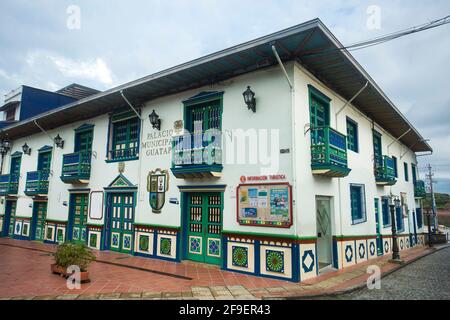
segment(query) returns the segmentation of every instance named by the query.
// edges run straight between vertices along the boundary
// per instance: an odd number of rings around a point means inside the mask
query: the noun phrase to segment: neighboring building
[[[0,108],[0,128],[3,128],[16,122],[23,121],[45,112],[73,102],[82,98],[98,93],[99,91],[76,84],[72,84],[56,92],[52,92],[27,86],[22,86],[12,91],[5,95],[4,103]]]
[[[424,242],[420,194],[421,183],[417,176],[416,152],[429,152],[431,148],[364,70],[319,20],[314,20],[204,57],[69,104],[36,118],[45,133],[30,120],[23,120],[4,128],[0,134],[12,144],[2,166],[7,175],[0,177],[3,211],[1,223],[4,236],[55,243],[67,240],[79,241],[99,250],[109,250],[171,261],[191,260],[220,265],[223,269],[262,276],[298,281],[314,277],[325,267],[344,268],[390,252],[392,244],[388,197],[392,194],[402,199],[395,216],[400,235],[399,247],[403,250]],[[246,105],[242,95],[249,85],[256,95],[255,101],[249,94]],[[57,146],[52,137],[62,137],[66,144]],[[250,139],[245,152],[235,146]],[[287,77],[278,62],[275,51],[281,56]],[[31,148],[31,154],[23,154],[24,143]]]

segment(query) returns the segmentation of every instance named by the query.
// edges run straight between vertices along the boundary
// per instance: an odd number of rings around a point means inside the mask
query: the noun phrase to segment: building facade
[[[218,265],[227,270],[299,282],[314,277],[327,268],[343,268],[392,252],[390,202],[393,196],[399,199],[395,212],[399,249],[404,250],[424,243],[421,207],[422,183],[418,178],[416,152],[432,151],[430,147],[367,74],[346,51],[328,49],[343,47],[318,19],[303,24],[208,56],[104,92],[98,93],[35,117],[6,127],[0,134],[9,147],[3,150],[3,174],[0,178],[1,209],[0,224],[2,236],[53,243],[72,241],[85,243],[93,249],[113,251],[176,262],[187,260]]]

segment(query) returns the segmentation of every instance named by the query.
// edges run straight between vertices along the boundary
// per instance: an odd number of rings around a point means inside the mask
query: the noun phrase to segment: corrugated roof
[[[71,122],[85,120],[111,111],[118,107],[123,106],[124,102],[120,94],[122,90],[128,99],[135,105],[166,95],[200,87],[277,64],[271,48],[272,44],[276,46],[283,61],[295,60],[299,62],[319,79],[346,99],[350,99],[368,81],[368,88],[352,103],[358,108],[395,137],[399,137],[410,129],[412,129],[399,140],[416,152],[425,152],[433,150],[413,126],[401,113],[374,81],[347,50],[340,50],[343,46],[318,18],[293,27],[241,44],[168,69],[91,96],[5,128],[1,134],[13,139],[29,135],[40,131],[33,122],[37,120],[45,129],[50,130]]]

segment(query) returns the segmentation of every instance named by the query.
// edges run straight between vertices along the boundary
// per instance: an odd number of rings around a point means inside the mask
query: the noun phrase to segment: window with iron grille
[[[111,130],[109,151],[108,158],[110,160],[115,160],[119,161],[124,160],[133,160],[137,158],[139,154],[139,142],[140,120],[134,113],[126,112],[127,113],[118,114],[111,117]]]

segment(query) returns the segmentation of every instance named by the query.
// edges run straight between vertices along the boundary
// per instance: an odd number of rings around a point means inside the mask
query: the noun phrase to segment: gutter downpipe
[[[397,142],[406,135],[413,129],[410,128],[400,136],[390,143],[387,147],[388,154],[389,154],[389,150],[392,145],[396,142]],[[401,154],[400,160],[406,153],[402,156]]]
[[[125,96],[122,89],[121,89],[120,94],[125,101],[128,105],[134,112],[140,120],[142,122],[140,123],[139,146],[138,144],[139,150],[138,173],[138,188],[136,196],[137,196],[137,200],[136,198],[138,205],[140,202],[140,193],[141,191],[140,187],[141,179],[141,167],[142,169],[141,163],[142,159],[141,146],[143,136],[144,120],[141,116],[126,97]],[[136,210],[138,209],[137,207]]]
[[[276,49],[275,44],[272,44],[271,48],[272,48],[273,53],[276,58],[279,65],[286,78],[287,81],[290,88],[291,98],[291,113],[292,117],[291,121],[292,149],[292,166],[293,182],[294,206],[296,214],[293,214],[294,219],[293,223],[294,227],[294,232],[296,237],[299,236],[297,225],[298,216],[297,211],[298,206],[297,205],[297,190],[296,155],[296,127],[295,104],[295,89],[291,80]]]
[[[54,154],[56,149],[54,139],[51,135],[38,124],[37,120],[33,120],[34,124],[45,134],[49,137],[53,144],[52,145],[53,147],[51,153],[51,157],[52,157],[50,162],[49,179],[47,192],[48,192],[49,195],[51,190],[50,176],[54,177],[53,176],[53,164]]]
[[[336,130],[338,130],[338,115],[349,105],[368,87],[369,81],[366,81],[366,84],[349,100],[339,109],[335,115],[335,122]],[[338,178],[338,188],[339,208],[339,216],[340,230],[340,234],[343,235],[342,211],[342,207],[341,184],[341,178]],[[339,269],[339,265],[338,264],[337,269]]]

